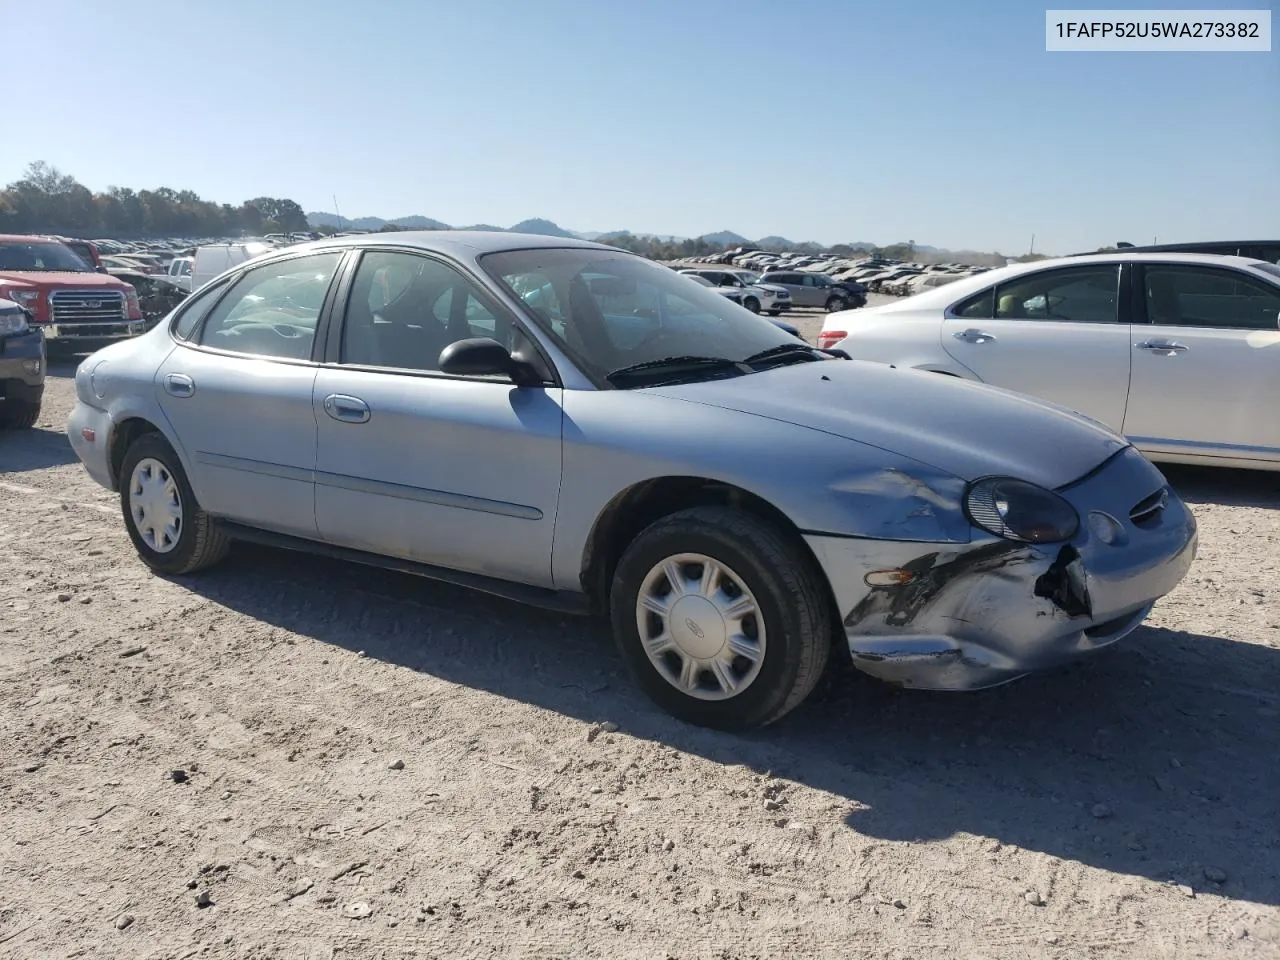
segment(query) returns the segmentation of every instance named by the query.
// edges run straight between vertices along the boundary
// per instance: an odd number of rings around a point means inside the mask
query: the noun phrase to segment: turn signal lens
[[[92,428],[84,427],[81,431],[82,438],[89,442],[94,442],[96,438],[96,433]]]
[[[864,581],[868,586],[877,587],[883,587],[903,585],[911,581],[916,577],[913,573],[904,569],[888,569],[869,572],[864,577]]]

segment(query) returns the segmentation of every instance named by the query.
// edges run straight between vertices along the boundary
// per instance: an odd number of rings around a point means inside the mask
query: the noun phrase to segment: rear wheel
[[[132,442],[125,455],[120,472],[120,497],[126,528],[140,557],[152,570],[165,575],[187,574],[215,564],[226,555],[230,542],[198,504],[176,453],[160,433],[146,433]]]
[[[818,682],[828,659],[832,624],[820,573],[792,536],[745,512],[722,507],[698,507],[678,512],[653,523],[628,546],[615,571],[610,596],[610,613],[615,638],[632,674],[650,698],[676,717],[702,726],[731,730],[751,729],[775,721],[802,703]]]
[[[782,311],[775,308],[767,311],[767,315],[771,317],[775,317],[779,316]]]
[[[841,296],[832,296],[827,301],[825,307],[828,312],[836,312],[845,309],[846,305],[846,301]]]
[[[759,313],[761,309],[760,301],[755,297],[749,296],[744,299],[743,304],[745,307],[753,313]]]
[[[0,428],[13,429],[28,429],[34,427],[38,419],[41,407],[40,401],[31,401],[11,399],[0,401]]]

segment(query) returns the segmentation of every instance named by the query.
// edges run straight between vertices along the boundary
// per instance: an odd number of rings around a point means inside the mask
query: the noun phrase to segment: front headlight
[[[21,311],[9,311],[0,313],[0,336],[6,336],[24,334],[30,329],[27,319],[26,314]]]
[[[1031,543],[1043,543],[1070,540],[1079,529],[1079,517],[1074,507],[1057,494],[1025,481],[1004,477],[992,477],[977,481],[970,485],[965,502],[967,516],[976,526],[1001,538]]]
[[[36,304],[41,295],[40,291],[11,291],[6,294],[6,298],[32,311],[36,310]]]

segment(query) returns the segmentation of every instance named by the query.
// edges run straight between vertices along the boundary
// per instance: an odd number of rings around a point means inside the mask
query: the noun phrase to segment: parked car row
[[[598,243],[549,237],[439,231],[324,239],[232,264],[146,334],[102,349],[79,365],[66,435],[90,476],[120,497],[124,525],[142,561],[162,575],[192,574],[218,563],[234,539],[253,540],[421,574],[518,600],[605,618],[638,685],[666,710],[693,723],[740,730],[772,722],[803,703],[835,655],[890,683],[929,689],[976,690],[1115,645],[1183,578],[1196,552],[1196,520],[1148,459],[1112,429],[1050,403],[903,365],[858,362],[802,342],[735,302],[743,293]],[[1014,289],[965,279],[964,325],[985,326],[1007,297],[1047,316],[1062,309],[1060,286]],[[1095,305],[1106,296],[1095,276],[1080,295]],[[851,326],[871,311],[831,313]],[[949,286],[903,302],[941,296]]]
[[[956,263],[927,264],[873,257],[853,258],[764,252],[757,250],[741,250],[688,259],[670,264],[677,269],[696,271],[705,276],[746,275],[755,283],[782,286],[791,294],[791,306],[814,306],[836,311],[863,306],[868,292],[908,295],[984,271],[990,268]]]

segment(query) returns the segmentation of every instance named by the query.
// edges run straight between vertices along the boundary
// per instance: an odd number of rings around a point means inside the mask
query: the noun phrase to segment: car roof
[[[1158,252],[1210,252],[1214,249],[1237,249],[1241,247],[1266,246],[1280,246],[1280,240],[1232,240],[1228,241],[1212,241],[1140,245],[1132,245],[1120,247],[1113,251],[1105,251],[1109,253]],[[1084,253],[1074,256],[1086,256],[1090,254]]]
[[[1107,253],[1062,257],[1010,265],[966,276],[951,283],[932,288],[908,298],[873,308],[877,313],[945,306],[999,283],[1024,275],[1058,267],[1076,267],[1093,263],[1114,264],[1119,257],[1133,262],[1195,264],[1210,266],[1256,267],[1267,262],[1245,257],[1189,253],[1152,253],[1121,250]]]

